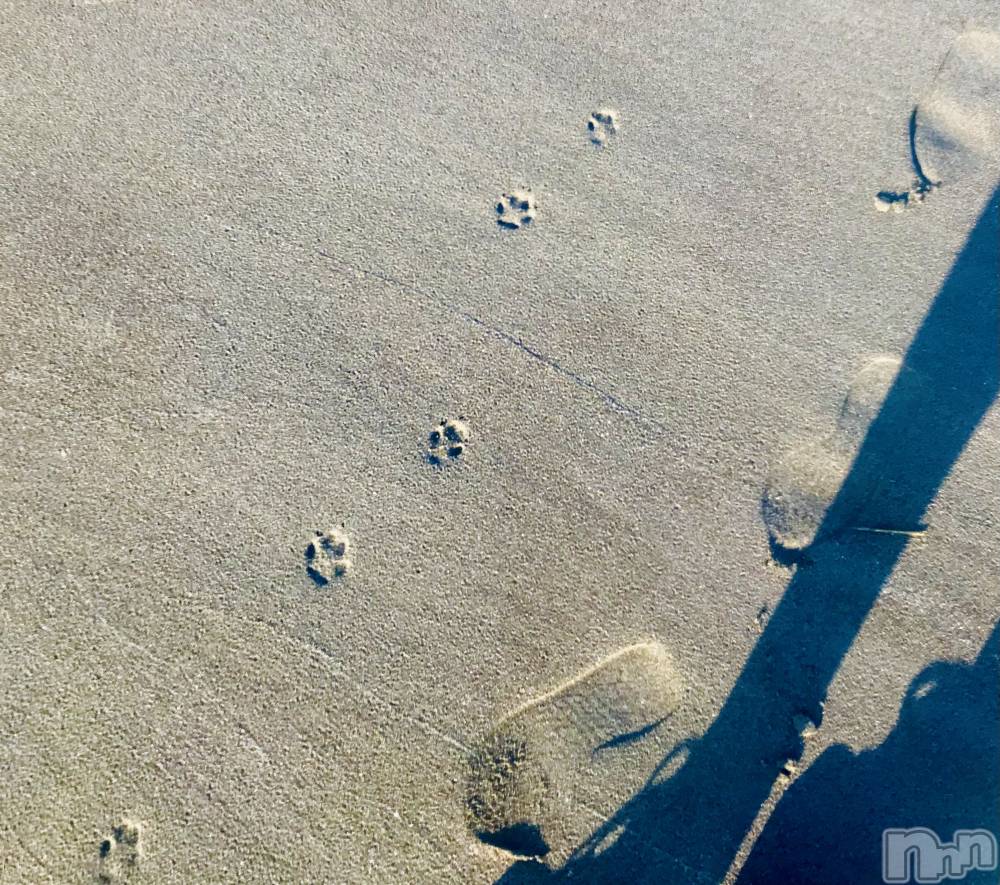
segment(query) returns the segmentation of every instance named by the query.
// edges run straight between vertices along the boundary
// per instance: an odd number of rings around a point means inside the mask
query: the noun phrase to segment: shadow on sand
[[[786,762],[801,757],[803,746],[796,724],[803,717],[819,724],[829,684],[908,542],[907,536],[850,531],[850,526],[909,528],[917,526],[997,393],[1000,356],[1000,241],[1000,188],[993,192],[909,348],[899,372],[808,552],[810,567],[797,569],[717,718],[672,777],[652,780],[584,843],[561,870],[550,872],[536,862],[513,865],[499,882],[676,883],[713,883],[721,881]],[[842,748],[832,748],[789,790],[748,863],[743,882],[880,882],[879,843],[846,845],[851,839],[869,840],[885,818],[897,826],[940,826],[948,840],[954,825],[996,829],[998,728],[979,729],[974,759],[993,754],[980,779],[966,772],[961,789],[945,790],[923,805],[928,779],[954,773],[969,749],[962,724],[975,727],[996,719],[996,634],[973,666],[939,664],[921,676],[939,685],[923,699],[908,695],[897,728],[882,747],[854,758]],[[879,804],[866,805],[860,792],[880,789],[893,784]],[[845,867],[847,863],[875,864],[874,868]],[[813,859],[812,875],[799,861]]]
[[[949,842],[957,829],[983,829],[1000,833],[1000,627],[998,623],[975,663],[937,662],[915,677],[904,699],[896,726],[881,746],[856,754],[842,744],[827,749],[783,795],[736,881],[742,885],[770,885],[774,883],[881,883],[882,831],[889,828],[928,828]],[[966,885],[997,883],[999,873],[995,872],[969,872],[961,880]]]

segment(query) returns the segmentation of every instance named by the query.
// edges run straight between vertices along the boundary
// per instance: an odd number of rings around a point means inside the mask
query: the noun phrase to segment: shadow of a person
[[[818,885],[882,883],[882,832],[890,828],[929,828],[944,842],[950,842],[956,829],[985,829],[1000,836],[1000,622],[973,663],[935,662],[918,675],[909,686],[893,731],[879,747],[855,753],[843,744],[828,748],[782,796],[736,881],[742,885],[768,885],[779,882]],[[969,871],[962,880],[969,885],[998,882],[999,872]]]

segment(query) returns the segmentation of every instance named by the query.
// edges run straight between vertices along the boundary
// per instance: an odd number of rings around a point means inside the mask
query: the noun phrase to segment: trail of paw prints
[[[610,139],[614,137],[619,132],[618,113],[612,109],[604,108],[593,113],[588,117],[586,125],[590,141],[594,146],[601,148],[605,147]]]
[[[1000,34],[993,31],[970,30],[957,37],[946,54],[928,91],[911,113],[909,123],[910,156],[914,179],[910,188],[902,191],[880,191],[875,198],[876,209],[885,212],[899,212],[926,199],[927,195],[942,185],[984,177],[994,177],[1000,162],[1000,51]]]
[[[512,192],[503,194],[501,200],[496,203],[497,225],[506,230],[516,230],[534,223],[536,215],[536,202],[531,190],[521,189]]]
[[[98,859],[96,880],[99,885],[116,885],[132,881],[137,875],[141,853],[141,826],[137,823],[124,819],[98,846]]]
[[[790,566],[809,563],[808,550],[818,541],[817,532],[830,505],[840,489],[859,449],[887,394],[901,371],[913,372],[902,367],[898,357],[883,356],[869,360],[851,383],[837,417],[836,428],[828,437],[812,441],[785,454],[773,468],[766,482],[761,502],[762,517],[768,531],[772,562]],[[924,531],[924,527],[893,525],[891,498],[881,496],[874,486],[868,520],[874,514],[875,523],[826,527],[832,533],[853,532],[920,537]],[[916,381],[911,380],[905,387],[914,392]]]
[[[307,545],[305,553],[307,573],[317,585],[324,586],[334,579],[344,577],[351,569],[351,561],[349,557],[349,540],[341,529],[334,528],[323,532],[317,531],[313,540]]]
[[[458,461],[465,453],[470,437],[470,431],[466,422],[460,417],[456,419],[443,419],[429,432],[427,444],[427,459],[430,464],[439,467]]]

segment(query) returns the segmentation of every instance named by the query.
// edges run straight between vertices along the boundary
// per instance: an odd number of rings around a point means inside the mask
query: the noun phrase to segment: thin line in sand
[[[343,276],[361,275],[384,282],[438,304],[470,324],[483,329],[496,338],[512,345],[533,359],[572,381],[576,385],[593,393],[612,410],[629,418],[637,423],[654,428],[661,433],[668,431],[664,424],[645,415],[640,409],[625,402],[610,392],[549,356],[525,343],[524,340],[438,296],[434,291],[401,280],[386,273],[353,265],[339,259],[322,249],[318,249],[317,253],[329,261]]]
[[[354,685],[367,701],[392,714],[396,712],[391,703],[375,693],[363,688],[342,669],[332,654],[316,642],[293,636],[272,623],[265,621],[274,638],[284,641],[293,646],[301,646],[323,662],[331,676],[337,679],[343,679]],[[132,641],[95,610],[94,618],[122,643],[165,668],[181,675],[188,683],[195,695],[200,694],[184,669],[160,658],[141,645]],[[242,734],[249,738],[252,745],[279,774],[283,773],[270,753],[262,747],[249,727],[237,719],[227,710],[219,697],[212,692],[215,709]],[[470,748],[436,728],[423,719],[404,714],[403,719],[415,725],[466,755],[471,752]],[[375,802],[360,795],[353,795],[352,800],[374,809],[386,812],[397,821],[412,827],[412,823],[401,816],[398,810],[387,804]],[[333,868],[333,857],[327,852],[321,835],[310,831],[309,838],[329,868]],[[187,783],[181,776],[171,773],[157,763],[153,763],[158,770],[183,786]],[[305,810],[289,795],[289,801],[303,819],[307,816]],[[210,786],[194,771],[205,796],[210,795]],[[239,825],[243,823],[239,817],[228,812],[229,819]],[[166,740],[164,732],[153,724],[152,729]],[[144,674],[152,681],[158,681],[148,669]],[[190,743],[185,743],[185,748],[192,749]],[[223,613],[213,609],[218,616]],[[209,695],[199,695],[207,700]]]
[[[11,831],[25,853],[36,863],[39,868],[43,870],[51,876],[51,872],[45,860],[34,851],[26,840],[22,836],[15,826],[12,825]]]
[[[142,645],[131,640],[118,628],[106,620],[97,610],[93,608],[92,612],[95,622],[99,623],[120,642],[167,670],[184,679],[196,697],[206,701],[211,699],[220,716],[240,733],[248,737],[258,752],[262,754],[267,764],[279,775],[288,773],[278,766],[271,754],[264,749],[248,727],[229,712],[221,698],[209,688],[208,692],[201,694],[183,667],[161,658]],[[185,788],[191,785],[187,777],[193,779],[201,787],[202,795],[211,802],[212,784],[201,775],[196,767],[186,767],[187,778],[175,772],[170,771],[154,759],[151,764],[162,774]],[[322,835],[314,832],[310,829],[307,835],[317,854],[329,866],[333,861]],[[216,805],[228,819],[238,826],[246,824],[241,817],[226,808],[224,804]],[[169,682],[157,677],[148,669],[144,669],[143,674],[149,681],[170,688]],[[289,792],[288,800],[303,820],[307,818],[305,811]],[[169,744],[169,737],[153,722],[147,722],[148,726],[164,740],[165,744]],[[194,747],[190,740],[184,740],[181,747],[192,752]]]
[[[356,688],[368,703],[377,706],[393,715],[398,713],[393,704],[370,690],[363,688],[341,668],[333,655],[315,641],[295,637],[283,631],[276,630],[276,634],[288,642],[304,646],[325,663],[335,677],[347,680]],[[421,728],[426,733],[437,738],[466,755],[471,754],[471,749],[459,740],[440,730],[425,719],[404,713],[401,718]]]

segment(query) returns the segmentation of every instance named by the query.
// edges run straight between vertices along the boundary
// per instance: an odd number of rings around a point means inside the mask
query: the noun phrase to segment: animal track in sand
[[[334,578],[344,577],[352,565],[348,557],[349,542],[342,530],[334,528],[324,532],[316,531],[316,536],[307,546],[305,554],[308,573],[317,585],[324,586]]]
[[[909,130],[910,157],[914,175],[914,184],[907,191],[882,191],[874,199],[879,211],[901,211],[912,204],[923,202],[927,194],[939,186],[985,176],[994,177],[1000,161],[1000,103],[996,100],[1000,91],[1000,34],[993,31],[971,30],[957,36],[944,57],[929,89],[911,112]]]
[[[468,826],[482,841],[521,856],[544,857],[548,863],[559,864],[593,830],[592,808],[625,799],[643,783],[643,752],[660,749],[668,720],[681,701],[681,680],[668,652],[660,643],[650,642],[624,648],[554,690],[527,703],[501,720],[477,741],[471,754],[466,804]],[[636,783],[626,784],[621,781],[622,770],[636,776]],[[651,764],[663,754],[655,752]]]
[[[507,230],[515,230],[534,222],[536,215],[536,201],[530,190],[520,189],[504,195],[496,204],[497,224]]]
[[[869,360],[850,383],[838,416],[835,431],[827,438],[814,441],[789,452],[777,462],[767,479],[761,502],[762,517],[773,544],[781,553],[806,550],[816,539],[816,533],[829,506],[837,494],[864,439],[898,373],[902,371],[900,359],[890,356],[881,356]],[[873,527],[852,526],[856,531],[897,531]]]
[[[461,416],[456,419],[442,419],[431,431],[428,436],[427,460],[433,465],[440,467],[458,460],[465,453],[470,437],[470,429]]]
[[[598,147],[603,147],[607,144],[608,140],[617,134],[619,129],[617,112],[611,109],[606,108],[593,112],[587,119],[587,129],[591,143]]]
[[[140,860],[141,844],[141,825],[128,820],[124,820],[114,828],[111,834],[101,842],[98,848],[98,859],[97,882],[101,885],[116,885],[130,881],[135,874]]]

